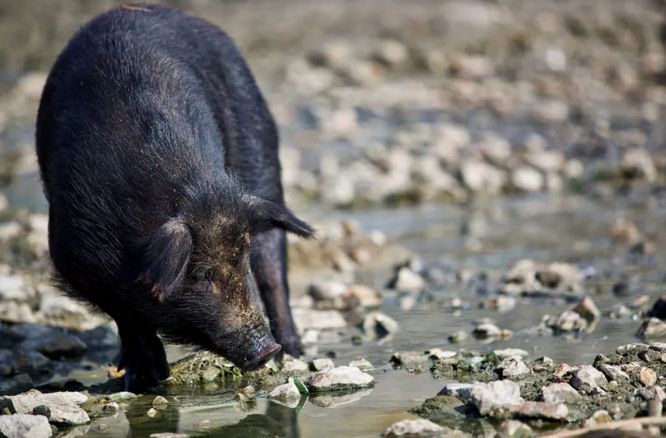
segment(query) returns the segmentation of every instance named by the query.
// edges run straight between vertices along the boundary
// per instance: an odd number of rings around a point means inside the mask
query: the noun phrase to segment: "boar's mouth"
[[[225,357],[244,370],[252,371],[258,369],[279,353],[281,349],[280,345],[276,343],[268,328],[265,325],[261,324],[253,327],[242,328],[226,334],[216,342],[215,352]]]

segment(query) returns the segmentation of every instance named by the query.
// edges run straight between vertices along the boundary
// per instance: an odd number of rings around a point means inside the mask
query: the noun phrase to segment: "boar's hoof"
[[[166,376],[164,376],[163,371],[156,368],[150,368],[142,366],[125,366],[125,389],[130,392],[139,393],[152,388],[159,386],[160,382],[168,377],[168,371]]]
[[[242,369],[243,368],[250,371],[258,369],[279,353],[281,349],[281,345],[271,342],[262,348],[256,357],[246,361],[243,365]]]

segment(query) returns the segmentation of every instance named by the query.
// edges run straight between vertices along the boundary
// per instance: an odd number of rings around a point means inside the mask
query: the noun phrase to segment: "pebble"
[[[543,401],[551,403],[572,403],[581,399],[582,397],[570,384],[562,382],[560,383],[551,383],[541,388],[541,397]]]
[[[494,324],[487,322],[483,322],[485,323],[478,324],[474,329],[472,333],[475,336],[482,339],[491,338],[510,338],[513,334],[511,330],[505,329],[501,329]]]
[[[444,431],[443,427],[426,419],[408,419],[406,420],[402,420],[395,423],[388,427],[384,433],[384,436],[388,438],[395,437],[418,437],[441,436]]]
[[[508,348],[504,349],[493,350],[493,354],[500,358],[507,358],[514,357],[525,358],[529,356],[528,352],[522,349],[512,348]]]
[[[500,362],[497,368],[501,375],[504,379],[520,380],[526,377],[530,374],[530,371],[526,364],[518,357],[507,357]]]
[[[637,336],[643,338],[666,338],[666,322],[654,317],[652,317],[643,321],[637,332]]]
[[[590,297],[585,297],[571,309],[578,314],[584,319],[589,322],[597,320],[601,318],[601,313],[600,311]]]
[[[288,402],[300,400],[301,394],[298,388],[294,382],[293,378],[289,378],[288,382],[284,384],[278,386],[269,392],[268,397],[269,399],[274,400]]]
[[[544,185],[544,179],[541,173],[532,167],[523,166],[525,167],[520,167],[514,170],[511,175],[511,183],[517,190],[527,192],[533,192],[540,191]]]
[[[388,283],[390,288],[406,292],[419,292],[425,288],[426,283],[423,277],[409,268],[410,267],[402,267],[397,270],[395,277]]]
[[[308,372],[309,368],[307,363],[301,360],[285,354],[283,358],[282,365],[282,371],[286,373],[299,373]]]
[[[374,338],[382,338],[396,334],[400,326],[394,319],[383,313],[379,312],[371,312],[364,317],[363,324],[363,331],[368,335]]]
[[[351,390],[368,387],[372,385],[374,381],[373,377],[355,367],[345,366],[342,366],[331,369],[317,372],[313,374],[307,379],[305,383],[309,391],[315,392]]]
[[[374,367],[371,362],[370,362],[364,358],[359,357],[355,360],[350,361],[348,365],[349,366],[358,368],[363,371],[367,370],[371,370],[375,368]]]
[[[154,408],[150,408],[146,413],[147,416],[151,418],[155,417],[157,415],[158,411]]]
[[[601,388],[601,386],[605,386],[608,382],[604,374],[592,366],[588,365],[578,366],[569,382],[575,389],[588,393],[593,391],[593,390]]]
[[[657,375],[655,371],[651,369],[646,367],[642,367],[639,371],[638,378],[641,384],[645,386],[652,386],[656,384],[657,379]]]
[[[53,433],[48,421],[44,416],[40,415],[15,414],[11,415],[0,415],[0,436],[7,438],[46,438],[51,437]]]
[[[509,380],[501,380],[488,383],[476,383],[468,386],[458,387],[452,395],[457,395],[465,401],[470,402],[475,406],[481,415],[486,415],[495,409],[508,409],[513,406],[522,404],[524,401],[520,394],[520,387],[515,383]]]
[[[315,371],[321,371],[331,369],[335,367],[335,365],[332,359],[328,358],[318,358],[313,360],[311,364],[311,368]]]
[[[593,427],[598,425],[612,422],[613,420],[608,411],[606,410],[596,410],[590,417],[584,421],[583,426],[586,427]]]
[[[333,330],[346,328],[347,324],[342,314],[336,310],[318,310],[299,308],[293,308],[292,313],[296,326],[302,331],[307,329],[324,330]]]
[[[608,380],[615,381],[629,380],[628,374],[621,370],[619,367],[607,364],[600,364],[596,367],[605,375]]]
[[[566,420],[569,414],[569,410],[566,405],[559,403],[555,403],[531,401],[527,401],[520,404],[510,407],[510,412],[518,415],[524,417],[539,419],[556,420]]]
[[[153,400],[152,402],[152,406],[156,408],[164,408],[168,405],[168,401],[165,397],[161,396],[156,396]]]

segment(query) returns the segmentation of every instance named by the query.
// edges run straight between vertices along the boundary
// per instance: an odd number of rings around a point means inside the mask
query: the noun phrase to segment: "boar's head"
[[[158,329],[172,340],[200,346],[220,354],[244,369],[256,369],[278,353],[281,347],[275,342],[263,312],[261,301],[249,260],[254,235],[278,227],[304,237],[311,237],[314,231],[309,225],[297,218],[284,206],[255,196],[239,195],[226,197],[225,202],[195,202],[181,213],[163,223],[151,238],[144,256],[144,267],[139,280],[147,285],[158,305],[161,318]]]

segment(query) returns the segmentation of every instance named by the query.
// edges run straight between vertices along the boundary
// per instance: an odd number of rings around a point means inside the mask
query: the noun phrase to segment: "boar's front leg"
[[[161,341],[157,336],[155,330],[138,322],[142,319],[138,316],[131,319],[116,319],[121,343],[121,348],[118,369],[125,369],[125,386],[127,391],[138,392],[155,387],[169,376],[169,368],[164,348]]]
[[[289,291],[287,279],[287,257],[286,234],[284,230],[275,228],[256,235],[253,242],[251,260],[252,270],[269,318],[272,333],[277,343],[282,346],[282,351],[296,357],[302,355],[302,348],[299,335],[298,336],[289,305]]]

